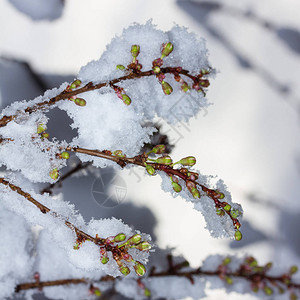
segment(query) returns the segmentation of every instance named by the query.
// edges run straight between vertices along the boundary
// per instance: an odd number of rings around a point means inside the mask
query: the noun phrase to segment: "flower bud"
[[[103,256],[101,259],[101,263],[104,264],[106,264],[109,260],[110,259],[106,256]]]
[[[82,83],[81,80],[78,79],[74,81],[69,87],[69,89],[73,89],[79,87],[81,84]]]
[[[139,244],[142,238],[140,234],[136,234],[134,235],[130,238],[129,238],[127,242],[130,244]]]
[[[230,215],[233,216],[231,217],[235,219],[240,215],[240,211],[236,209],[232,209],[230,212]]]
[[[48,140],[49,136],[49,133],[44,133],[46,132],[42,133],[41,138],[47,138]]]
[[[140,50],[140,46],[138,45],[132,45],[131,49],[131,53],[134,59],[135,58],[139,55]]]
[[[100,297],[102,293],[101,292],[98,288],[95,288],[94,291],[94,295],[98,297]]]
[[[125,94],[120,95],[122,96],[122,101],[123,99],[124,104],[129,105],[131,104],[131,100],[129,96]]]
[[[292,266],[290,269],[289,273],[292,275],[296,273],[298,271],[298,267],[296,266]]]
[[[227,202],[226,205],[222,208],[226,211],[230,211],[231,209],[231,204],[230,206]]]
[[[227,264],[231,263],[231,258],[230,257],[226,257],[223,261],[222,264],[225,265],[229,265]]]
[[[206,80],[200,80],[200,85],[203,87],[207,87],[211,84],[210,83],[209,81],[205,79]]]
[[[268,295],[272,295],[273,293],[273,291],[270,287],[266,286],[265,285],[264,290],[265,294]]]
[[[54,180],[57,180],[59,175],[58,170],[56,167],[55,169],[54,169],[49,173],[50,177]]]
[[[117,150],[113,152],[114,155],[120,157],[126,157],[125,153],[124,155],[122,151],[123,150]]]
[[[155,175],[155,171],[154,167],[145,163],[145,166],[147,171],[149,175]]]
[[[185,92],[189,91],[190,88],[189,85],[185,82],[181,85],[181,89],[184,93]]]
[[[146,269],[144,265],[138,261],[136,261],[135,264],[134,268],[137,275],[142,276],[146,273]]]
[[[125,276],[129,275],[130,271],[130,269],[129,268],[125,266],[121,266],[119,269],[121,273]]]
[[[61,157],[64,159],[69,159],[70,158],[70,154],[67,152],[65,151],[61,153]]]
[[[147,297],[151,297],[151,291],[147,288],[145,288],[144,291],[144,295]]]
[[[182,188],[181,185],[176,182],[172,182],[173,190],[178,193],[181,192]]]
[[[75,104],[79,106],[85,106],[86,105],[86,101],[84,99],[80,98],[75,98],[77,99],[74,99]]]
[[[234,235],[236,240],[239,241],[242,239],[242,235],[240,231],[238,230],[236,230],[235,235]]]
[[[225,197],[224,193],[220,192],[221,191],[216,190],[217,194],[216,197],[219,199],[224,199]]]
[[[137,244],[135,248],[141,251],[147,251],[151,249],[151,244],[149,242],[145,241],[142,242],[138,244]]]
[[[120,70],[124,70],[125,68],[126,67],[122,65],[118,65],[117,64],[116,69]]]
[[[165,152],[166,150],[166,149],[165,145],[159,144],[161,145],[157,145],[150,151],[156,154],[161,154]]]
[[[196,161],[196,158],[192,156],[191,156],[184,158],[177,162],[180,164],[186,166],[191,166],[195,165]]]
[[[170,156],[163,156],[161,157],[160,157],[156,159],[156,163],[168,165],[171,165],[172,164],[172,160]]]
[[[42,124],[40,124],[37,128],[37,133],[39,134],[43,132],[47,129],[46,125]]]
[[[161,82],[163,91],[166,95],[170,95],[173,91],[173,90],[170,84],[164,81]]]
[[[254,293],[257,293],[259,291],[259,287],[255,284],[252,284],[251,289]]]
[[[126,239],[126,235],[124,233],[120,233],[114,237],[113,241],[119,243],[117,242],[121,242],[125,240]]]
[[[161,70],[159,66],[154,66],[153,69],[152,69],[155,74],[161,73],[160,72]]]
[[[155,66],[161,67],[163,64],[163,62],[161,58],[159,58],[155,59],[152,63],[153,67],[157,67]]]
[[[220,216],[224,216],[225,214],[225,212],[221,209],[217,208],[216,210],[216,214]]]
[[[191,192],[194,198],[200,198],[200,194],[197,188],[193,188],[192,187]]]
[[[231,277],[227,276],[225,278],[226,283],[230,285],[234,284],[233,283],[233,281]]]
[[[163,44],[163,46],[161,58],[162,59],[170,54],[173,50],[173,48],[174,48],[172,43],[171,42],[167,42],[169,43]]]
[[[293,292],[291,293],[289,298],[291,299],[289,300],[297,300],[298,298],[295,292]]]

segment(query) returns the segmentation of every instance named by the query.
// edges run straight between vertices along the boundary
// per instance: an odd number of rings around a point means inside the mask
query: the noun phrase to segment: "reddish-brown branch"
[[[240,271],[233,272],[229,271],[223,274],[220,270],[210,271],[205,271],[200,268],[195,269],[190,271],[182,272],[177,271],[181,269],[186,265],[184,261],[184,263],[174,266],[166,271],[156,272],[154,271],[149,274],[148,277],[170,277],[175,276],[180,277],[184,277],[188,279],[193,283],[194,277],[213,276],[219,277],[221,274],[227,276],[231,278],[240,278],[248,281],[251,283],[256,283],[263,280],[267,281],[270,283],[280,283],[284,285],[289,289],[292,288],[300,290],[300,284],[293,282],[288,283],[290,284],[284,284],[282,276],[271,276],[264,274],[260,273],[256,273],[246,274]],[[50,286],[64,285],[75,284],[88,284],[91,282],[87,279],[82,278],[78,279],[70,279],[50,281],[39,282],[35,282],[20,284],[16,286],[16,292],[24,290],[47,287]],[[110,276],[105,276],[94,282],[107,281],[113,281],[117,279]]]
[[[132,72],[129,74],[112,80],[108,82],[106,82],[95,84],[94,85],[91,81],[84,86],[75,90],[65,90],[56,96],[51,98],[50,100],[44,101],[37,104],[31,107],[27,107],[24,111],[29,114],[35,111],[49,107],[53,105],[62,100],[72,98],[70,97],[76,96],[83,93],[95,90],[100,89],[106,86],[111,86],[121,82],[121,81],[135,79],[139,78],[153,76],[157,75],[151,70],[142,72]],[[172,67],[164,67],[166,68],[161,68],[161,72],[165,74],[173,74],[178,73],[186,76],[195,81],[195,76],[189,74],[189,71],[180,68]],[[0,128],[5,126],[17,116],[12,114],[11,116],[3,116],[0,120]]]
[[[148,156],[144,154],[134,157],[130,158],[124,157],[118,157],[111,154],[110,151],[103,151],[86,149],[78,147],[67,147],[66,150],[69,151],[85,154],[98,157],[116,162],[118,164],[122,167],[124,167],[128,164],[131,164],[143,167],[145,168],[145,163],[152,166],[155,170],[159,170],[165,172],[168,176],[173,175],[178,177],[185,181],[185,182],[190,181],[194,182],[197,185],[201,187],[203,192],[214,201],[216,208],[220,208],[224,207],[224,202],[222,202],[217,198],[218,192],[208,188],[202,184],[198,183],[196,180],[192,180],[186,175],[181,172],[177,169],[175,169],[171,166],[147,161]],[[236,219],[232,217],[229,211],[224,211],[229,217],[232,221],[235,227],[238,228],[241,226],[240,222]]]
[[[36,206],[43,213],[50,213],[54,216],[57,217],[60,215],[57,213],[52,211],[47,207],[39,202],[30,195],[29,193],[25,192],[19,187],[11,183],[3,178],[0,178],[0,183],[7,186],[12,190],[16,192],[25,198],[30,202]],[[81,230],[68,221],[66,219],[65,223],[70,229],[74,230],[78,238],[81,238],[89,240],[98,245],[99,245],[99,240],[94,238]]]

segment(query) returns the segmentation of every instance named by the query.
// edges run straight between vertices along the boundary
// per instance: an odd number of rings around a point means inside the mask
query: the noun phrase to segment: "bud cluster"
[[[146,270],[145,266],[140,262],[134,259],[130,253],[128,253],[128,249],[136,249],[140,251],[148,251],[151,249],[151,245],[148,241],[142,240],[142,236],[140,234],[136,234],[130,237],[126,240],[127,236],[123,233],[120,233],[115,236],[112,236],[105,239],[100,238],[96,234],[96,239],[97,243],[100,247],[100,260],[102,264],[108,263],[109,259],[108,251],[112,253],[112,257],[115,261],[119,267],[119,271],[126,277],[130,272],[129,266],[132,266],[138,276],[142,276],[145,274]]]
[[[252,291],[256,293],[260,290],[264,292],[268,296],[273,295],[275,289],[277,289],[280,295],[287,290],[291,290],[290,299],[296,295],[292,290],[291,282],[291,276],[297,272],[298,268],[295,266],[291,267],[288,273],[279,276],[273,277],[266,274],[272,267],[271,261],[263,266],[259,266],[257,261],[254,257],[250,256],[245,258],[243,262],[239,266],[238,270],[234,272],[229,268],[231,261],[231,257],[226,257],[218,267],[217,272],[220,279],[225,281],[225,282],[230,285],[234,283],[232,277],[238,277],[248,279],[251,283],[251,287]]]

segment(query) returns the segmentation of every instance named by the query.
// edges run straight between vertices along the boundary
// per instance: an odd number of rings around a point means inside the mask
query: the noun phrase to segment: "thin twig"
[[[91,81],[84,86],[75,90],[65,90],[56,96],[48,100],[38,103],[31,107],[27,107],[24,111],[29,114],[38,110],[41,110],[46,108],[52,106],[62,100],[70,98],[79,94],[95,90],[100,89],[106,86],[110,86],[118,83],[122,81],[152,76],[157,76],[152,70],[141,72],[132,72],[129,74],[112,80],[108,82],[104,82],[96,84],[93,84]],[[174,73],[185,75],[193,80],[197,77],[190,75],[188,71],[181,68],[165,67],[166,68],[161,68],[161,72],[165,74],[171,73],[172,74],[176,74]],[[0,127],[5,127],[8,123],[16,118],[16,115],[12,115],[8,116],[3,116],[0,120]]]

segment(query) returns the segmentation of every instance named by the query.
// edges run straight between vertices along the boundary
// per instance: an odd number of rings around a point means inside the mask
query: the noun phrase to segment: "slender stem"
[[[79,94],[95,90],[100,89],[106,86],[111,86],[125,80],[128,80],[152,76],[157,76],[152,70],[141,72],[132,72],[129,74],[112,80],[108,82],[104,82],[96,84],[93,84],[91,81],[84,86],[75,90],[65,90],[56,96],[48,100],[38,103],[31,107],[27,107],[24,111],[29,114],[38,110],[42,110],[51,106],[52,106],[62,100],[71,98],[71,97],[79,95]],[[189,74],[189,71],[180,68],[172,67],[164,67],[166,68],[161,68],[161,72],[165,74],[171,73],[172,74],[178,73],[186,76],[193,80],[197,77]],[[3,116],[0,120],[0,128],[5,126],[17,116],[15,115],[8,116]]]
[[[192,277],[200,276],[201,277],[206,276],[220,276],[221,272],[219,270],[213,271],[204,271],[199,268],[189,271],[184,272],[180,272],[176,271],[176,265],[171,269],[166,271],[156,272],[151,272],[148,277],[185,277],[193,281]],[[87,284],[91,282],[87,279],[83,278],[77,279],[71,279],[48,281],[25,283],[17,285],[15,290],[18,292],[22,290],[25,290],[50,286],[64,285],[75,284]],[[272,283],[272,282],[283,283],[283,280],[281,276],[269,276],[265,274],[257,273],[246,274],[238,271],[234,272],[229,271],[222,275],[234,278],[239,278],[244,279],[250,282],[257,282],[258,276],[260,280],[266,280]],[[287,288],[300,289],[300,283],[290,282],[289,284],[285,284]],[[117,279],[110,276],[105,276],[93,282],[108,281],[113,281]]]
[[[58,185],[60,184],[65,180],[74,174],[86,168],[92,164],[91,162],[87,162],[85,163],[79,163],[65,174],[58,179],[59,180],[54,183],[50,184],[43,189],[42,189],[40,193],[43,194],[47,192],[47,193],[52,194],[52,190]]]
[[[29,193],[25,192],[19,187],[11,183],[3,178],[0,178],[0,183],[7,186],[12,190],[16,192],[21,195],[38,208],[39,208],[41,212],[45,214],[50,212],[53,216],[57,217],[60,215],[57,213],[52,211],[47,207],[39,202],[30,195]],[[65,223],[70,229],[74,230],[78,238],[85,239],[89,240],[98,245],[99,245],[99,239],[95,239],[95,238],[82,231],[71,223],[65,219]]]

